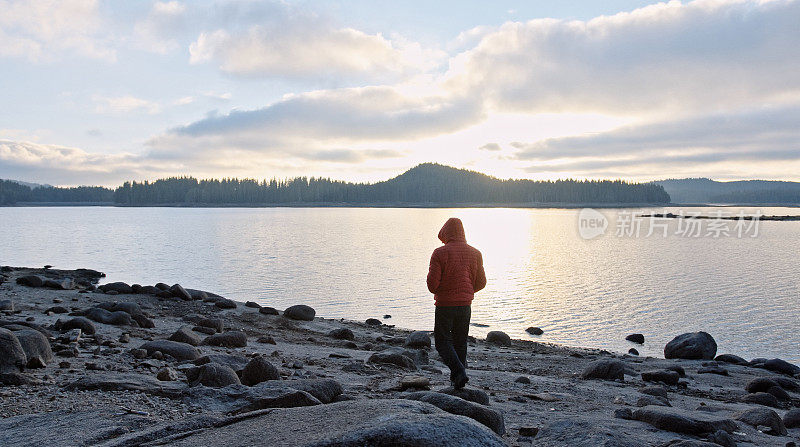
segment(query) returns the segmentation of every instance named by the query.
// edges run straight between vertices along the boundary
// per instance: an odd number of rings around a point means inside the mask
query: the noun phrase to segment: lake
[[[663,347],[675,334],[704,329],[716,338],[720,353],[732,353],[746,357],[779,357],[799,364],[800,328],[800,222],[759,222],[756,227],[735,229],[733,221],[707,221],[697,235],[686,232],[685,222],[673,219],[661,222],[632,218],[630,212],[680,212],[672,207],[641,210],[599,210],[608,223],[605,233],[589,240],[579,225],[580,210],[481,208],[435,209],[373,208],[126,208],[104,207],[0,207],[0,265],[39,266],[47,264],[66,269],[84,267],[105,271],[107,280],[146,284],[179,282],[186,287],[208,290],[239,301],[250,300],[281,309],[298,303],[314,306],[318,316],[362,320],[372,316],[406,329],[432,329],[434,307],[425,283],[430,252],[440,245],[435,235],[448,216],[463,219],[469,243],[482,250],[489,285],[474,300],[472,322],[487,326],[470,328],[475,337],[498,328],[517,338],[625,352],[634,346],[644,355],[663,356]],[[740,208],[684,208],[686,212],[711,214],[722,211],[735,214]],[[759,208],[764,215],[800,214],[797,208]],[[624,340],[625,335],[636,332],[645,334],[646,343],[639,347]],[[543,328],[544,335],[536,337],[524,332],[529,325]],[[638,238],[628,221],[642,224]],[[728,234],[719,233],[720,222],[728,226]]]

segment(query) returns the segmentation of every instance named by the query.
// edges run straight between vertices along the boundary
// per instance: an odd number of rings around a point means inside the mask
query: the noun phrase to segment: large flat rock
[[[486,427],[466,417],[449,414],[427,403],[395,399],[377,400],[349,401],[308,407],[268,410],[255,417],[245,418],[221,427],[212,428],[186,436],[177,436],[169,445],[177,447],[195,447],[201,445],[223,445],[227,447],[286,445],[305,447],[350,447],[370,445],[400,445],[408,447],[501,447],[506,445],[499,437]]]
[[[137,391],[149,394],[175,398],[181,397],[187,388],[187,385],[181,382],[169,382],[159,381],[154,377],[147,375],[132,373],[112,373],[98,373],[85,376],[78,379],[66,385],[66,390],[91,390],[114,391]]]

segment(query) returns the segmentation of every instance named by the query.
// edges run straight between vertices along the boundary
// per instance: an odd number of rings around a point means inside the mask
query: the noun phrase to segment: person
[[[451,372],[450,379],[454,388],[459,389],[463,388],[469,380],[466,371],[467,362],[466,358],[468,333],[471,314],[471,303],[475,294],[486,286],[486,279],[481,252],[467,244],[462,221],[457,218],[450,218],[445,223],[437,236],[444,245],[435,249],[431,257],[427,281],[428,290],[434,294],[435,308],[434,340],[436,349]]]

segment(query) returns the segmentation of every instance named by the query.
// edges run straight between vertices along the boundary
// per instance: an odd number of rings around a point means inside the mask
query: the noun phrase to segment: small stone
[[[147,357],[147,351],[144,349],[134,349],[131,351],[134,358],[139,359],[143,359]]]
[[[375,318],[367,318],[369,319],[365,320],[365,324],[371,326],[378,326],[382,325],[382,322],[379,320]]]
[[[741,400],[746,403],[750,403],[772,407],[777,409],[778,405],[777,399],[774,395],[764,392],[758,392],[745,395]]]
[[[412,388],[417,389],[429,389],[430,385],[430,381],[427,377],[421,376],[408,375],[401,378],[400,382],[400,386],[401,390],[404,390]]]
[[[327,335],[332,338],[336,339],[345,340],[354,340],[355,336],[352,330],[345,328],[338,328],[330,331]]]
[[[515,383],[527,384],[531,384],[531,379],[526,376],[520,376],[515,379]]]
[[[420,348],[427,349],[431,348],[431,342],[430,333],[426,331],[414,331],[407,336],[404,342],[404,346],[412,348]]]
[[[501,346],[511,346],[512,344],[511,338],[504,332],[500,331],[490,331],[487,335],[486,340],[488,343]]]
[[[263,337],[259,337],[256,341],[259,343],[276,345],[276,343],[275,339],[271,336],[261,336]]]
[[[120,335],[119,340],[120,343],[129,343],[130,341],[130,336],[128,333],[124,333]]]
[[[63,369],[67,369],[71,367],[71,363],[67,361],[63,361],[59,362],[59,368]]]
[[[668,385],[677,385],[680,377],[679,373],[669,370],[656,370],[652,371],[647,371],[642,373],[642,379],[647,382],[660,382],[664,383]]]
[[[178,380],[178,376],[176,371],[169,367],[164,367],[159,370],[156,377],[159,381],[174,381]]]
[[[312,307],[305,305],[293,305],[288,308],[284,311],[283,316],[294,320],[307,321],[313,321],[316,313]]]
[[[259,309],[261,308],[261,305],[255,302],[251,301],[247,301],[246,303],[245,301],[245,307]]]
[[[630,348],[628,351],[628,354],[636,356],[640,356],[639,351],[634,348]]]
[[[383,315],[384,320],[385,319],[389,319],[393,317],[392,316],[388,314],[387,314]]]
[[[611,359],[600,359],[592,362],[587,365],[582,372],[581,377],[585,379],[620,380],[624,380],[624,374],[625,366],[622,361]]]
[[[259,383],[269,380],[280,380],[280,375],[278,369],[263,357],[259,356],[252,359],[243,369],[241,375],[241,383],[248,386],[253,386]]]
[[[544,331],[541,328],[537,327],[528,327],[526,330],[527,333],[538,336],[538,335],[542,335]]]
[[[520,426],[519,431],[520,436],[530,437],[534,437],[538,434],[539,430],[539,428],[533,427],[521,427]]]

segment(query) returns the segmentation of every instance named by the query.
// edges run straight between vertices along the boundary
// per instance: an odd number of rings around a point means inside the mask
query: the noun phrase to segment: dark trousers
[[[448,366],[451,372],[451,380],[460,374],[465,374],[467,347],[467,341],[471,311],[471,306],[437,306],[435,310],[435,319],[434,336],[435,346],[444,363]]]

